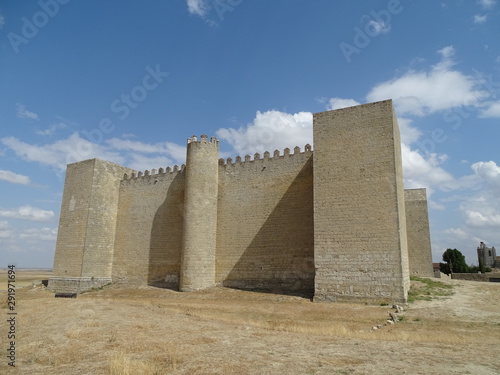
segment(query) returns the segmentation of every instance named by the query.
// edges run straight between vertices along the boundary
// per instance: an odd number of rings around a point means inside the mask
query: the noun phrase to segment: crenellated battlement
[[[211,143],[216,145],[220,142],[216,139],[217,138],[212,136],[209,141],[207,135],[203,134],[202,136],[201,134],[200,140],[198,140],[196,135],[192,135],[194,136],[188,138],[187,141],[188,144],[193,143],[206,143],[204,144]]]
[[[135,171],[130,174],[125,173],[123,177],[122,181],[126,181],[135,180],[152,176],[162,176],[172,174],[176,174],[183,171],[185,168],[185,163],[180,166],[176,165],[172,168],[170,166],[165,169],[163,168],[156,169],[146,170],[144,172],[140,171],[136,173]]]
[[[252,160],[252,156],[248,154],[243,157],[239,156],[236,157],[234,163],[232,158],[230,157],[226,159],[222,158],[219,159],[219,166],[238,165],[248,163],[252,163],[257,161],[270,160],[282,160],[288,157],[292,157],[296,155],[303,154],[312,154],[312,147],[309,143],[304,146],[304,152],[301,152],[301,148],[297,145],[293,150],[293,154],[289,148],[284,148],[282,156],[279,150],[274,150],[272,157],[269,151],[264,152],[262,158],[260,153],[255,153]]]

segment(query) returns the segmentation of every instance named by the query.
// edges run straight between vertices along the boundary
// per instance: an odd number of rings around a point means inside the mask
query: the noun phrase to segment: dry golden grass
[[[108,375],[134,375],[138,374],[149,375],[159,375],[172,373],[182,362],[182,357],[177,353],[177,349],[171,345],[164,350],[164,353],[157,353],[146,359],[133,359],[133,354],[128,354],[122,351],[114,353],[108,361]]]
[[[217,288],[205,292],[183,293],[149,287],[137,288],[108,287],[102,290],[83,294],[76,299],[55,299],[53,293],[39,287],[17,290],[18,307],[17,369],[11,373],[28,374],[102,375],[151,374],[384,374],[395,372],[430,374],[444,374],[453,365],[460,373],[479,374],[500,374],[500,360],[488,354],[500,350],[500,285],[491,283],[455,282],[455,295],[412,303],[401,322],[372,332],[371,327],[386,322],[391,307],[356,304],[314,303],[304,298]],[[6,335],[3,326],[0,336],[2,348]]]
[[[16,273],[15,275],[16,277],[15,283],[16,287],[20,287],[31,286],[33,282],[38,284],[43,280],[48,280],[52,274],[52,270],[28,269],[15,269]],[[7,270],[5,269],[0,269],[0,291],[4,291],[7,290],[8,283]]]

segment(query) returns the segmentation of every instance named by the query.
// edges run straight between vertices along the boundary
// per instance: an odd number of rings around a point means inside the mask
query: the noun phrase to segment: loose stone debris
[[[373,331],[380,329],[385,326],[390,325],[397,323],[400,319],[397,314],[402,313],[407,309],[408,305],[404,307],[396,304],[391,307],[395,310],[394,312],[390,311],[389,312],[389,318],[383,325],[379,324],[375,326],[374,326],[370,329]]]

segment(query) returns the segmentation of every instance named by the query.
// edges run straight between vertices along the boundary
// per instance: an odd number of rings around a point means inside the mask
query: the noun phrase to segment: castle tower
[[[218,183],[218,140],[214,137],[207,141],[207,135],[202,135],[199,142],[195,136],[188,139],[185,179],[184,229],[181,260],[180,291],[189,291],[202,289],[213,286],[215,282],[215,267],[216,245]]]
[[[389,301],[402,302],[406,301],[410,282],[408,256],[400,139],[398,126],[391,100],[314,114],[314,221],[315,301]]]
[[[426,190],[424,187],[419,189],[405,189],[405,206],[407,229],[408,252],[410,272],[410,276],[430,277],[434,276],[432,265],[432,255],[430,235]]]
[[[118,208],[118,194],[120,181],[125,173],[132,173],[132,169],[122,167],[113,163],[96,159],[91,159],[67,165],[67,168],[60,217],[60,221],[54,261],[53,276],[49,281],[49,287],[58,293],[77,293],[106,284],[111,283],[112,266],[117,212]]]

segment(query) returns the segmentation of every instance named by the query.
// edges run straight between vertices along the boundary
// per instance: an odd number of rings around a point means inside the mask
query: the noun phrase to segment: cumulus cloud
[[[471,169],[475,172],[475,174],[487,182],[487,184],[495,189],[499,189],[500,193],[500,167],[493,161],[483,162],[482,161],[471,165]]]
[[[458,228],[450,228],[443,233],[451,235],[447,240],[458,248],[467,244],[469,250],[465,249],[471,259],[475,259],[475,253],[473,250],[481,241],[498,246],[500,242],[500,233],[498,229],[500,225],[500,167],[493,161],[482,161],[473,164],[471,168],[474,173],[469,176],[465,176],[463,180],[473,181],[475,189],[464,190],[455,200],[460,203],[457,209],[461,217],[462,226]]]
[[[22,103],[17,103],[16,106],[17,117],[23,119],[35,120],[39,120],[39,118],[37,114],[26,109],[25,105],[21,104]]]
[[[216,134],[219,139],[227,141],[239,155],[252,154],[258,152],[271,151],[277,149],[292,148],[296,146],[302,147],[306,144],[312,144],[312,113],[308,112],[301,112],[293,114],[273,110],[265,112],[258,112],[252,123],[238,129],[230,128],[222,128],[217,130]]]
[[[7,239],[11,239],[13,236],[13,232],[11,227],[7,221],[0,221],[0,239],[6,240]]]
[[[350,107],[355,106],[360,104],[362,104],[353,99],[347,99],[336,97],[329,99],[329,101],[327,107],[328,110],[332,110]]]
[[[494,102],[490,102],[485,104],[485,108],[480,113],[479,117],[485,118],[489,118],[500,117],[500,101],[496,101]]]
[[[413,120],[406,118],[402,117],[398,117],[397,121],[399,126],[401,142],[405,144],[410,145],[415,142],[420,138],[422,134],[420,130],[415,127],[411,126]]]
[[[187,0],[187,5],[189,13],[203,17],[206,15],[210,8],[208,2],[205,0]]]
[[[127,166],[133,169],[141,171],[154,169],[158,169],[161,167],[173,166],[174,162],[167,157],[163,156],[148,156],[141,154],[133,153],[129,155],[129,161],[127,162]]]
[[[55,216],[53,211],[49,210],[43,210],[39,208],[29,205],[25,205],[19,207],[10,209],[0,208],[0,217],[19,219],[33,221],[49,221]]]
[[[377,36],[381,34],[385,34],[390,32],[391,28],[390,24],[380,21],[370,20],[367,25],[370,31],[370,35]]]
[[[52,228],[45,227],[41,228],[31,228],[23,230],[19,235],[19,238],[31,241],[33,242],[38,241],[56,241],[57,237],[57,232],[58,232],[57,228]]]
[[[500,225],[500,215],[490,207],[484,205],[481,210],[469,209],[465,208],[464,211],[466,218],[466,222],[469,226],[474,227],[485,227],[498,228]]]
[[[125,160],[119,153],[107,150],[104,146],[92,143],[85,139],[81,138],[79,134],[75,132],[66,139],[59,140],[50,144],[38,145],[25,143],[14,137],[5,137],[0,140],[5,147],[11,150],[19,157],[27,161],[36,162],[56,168],[61,170],[65,170],[67,164],[92,158],[99,158],[115,162],[119,164],[123,163]]]
[[[178,145],[174,143],[170,142],[146,143],[138,141],[134,141],[127,139],[112,138],[112,139],[106,141],[107,144],[111,146],[114,150],[131,151],[148,154],[152,153],[165,154],[170,156],[177,162],[185,160],[186,151],[186,147]]]
[[[31,183],[30,178],[26,176],[9,171],[5,170],[0,170],[0,180],[3,180],[11,183],[18,184],[27,185]]]
[[[186,151],[186,147],[170,142],[146,143],[127,139],[113,138],[105,142],[110,146],[110,148],[117,151],[126,152],[126,163],[128,167],[138,170],[142,170],[163,167],[172,166],[175,164],[183,164],[185,161]]]
[[[462,240],[467,239],[470,237],[468,233],[462,229],[460,228],[449,228],[444,231],[444,232]]]
[[[138,170],[157,168],[171,166],[175,163],[182,164],[185,160],[186,148],[171,142],[153,143],[153,144],[127,139],[113,138],[99,144],[93,143],[82,137],[76,132],[67,138],[41,145],[26,143],[14,137],[7,137],[0,139],[1,143],[9,150],[13,151],[16,155],[24,160],[52,167],[60,171],[64,171],[67,164],[93,158],[98,158],[109,161]],[[5,178],[13,180],[14,176],[6,174]],[[23,179],[18,177],[19,182]]]
[[[495,0],[478,0],[479,4],[485,9],[491,9],[495,6],[496,2]]]
[[[52,124],[47,128],[42,130],[42,129],[36,131],[36,134],[39,135],[45,136],[49,136],[55,133],[58,129],[62,129],[66,128],[66,125],[63,123],[54,123],[56,124]]]
[[[478,24],[486,22],[487,16],[488,15],[474,15],[473,20],[474,23]]]
[[[454,179],[452,175],[445,170],[440,165],[445,159],[445,155],[431,154],[424,157],[416,150],[412,150],[409,146],[403,143],[402,146],[403,172],[406,188],[414,188],[425,187],[431,191],[437,188],[443,190],[452,190]]]
[[[393,98],[398,115],[409,115],[422,116],[432,113],[462,106],[477,106],[481,105],[481,100],[489,96],[488,92],[479,89],[480,83],[478,79],[453,69],[454,63],[453,58],[455,51],[451,45],[438,51],[441,56],[441,61],[433,66],[428,70],[421,71],[409,70],[401,76],[378,84],[368,93],[367,98],[369,102]]]

